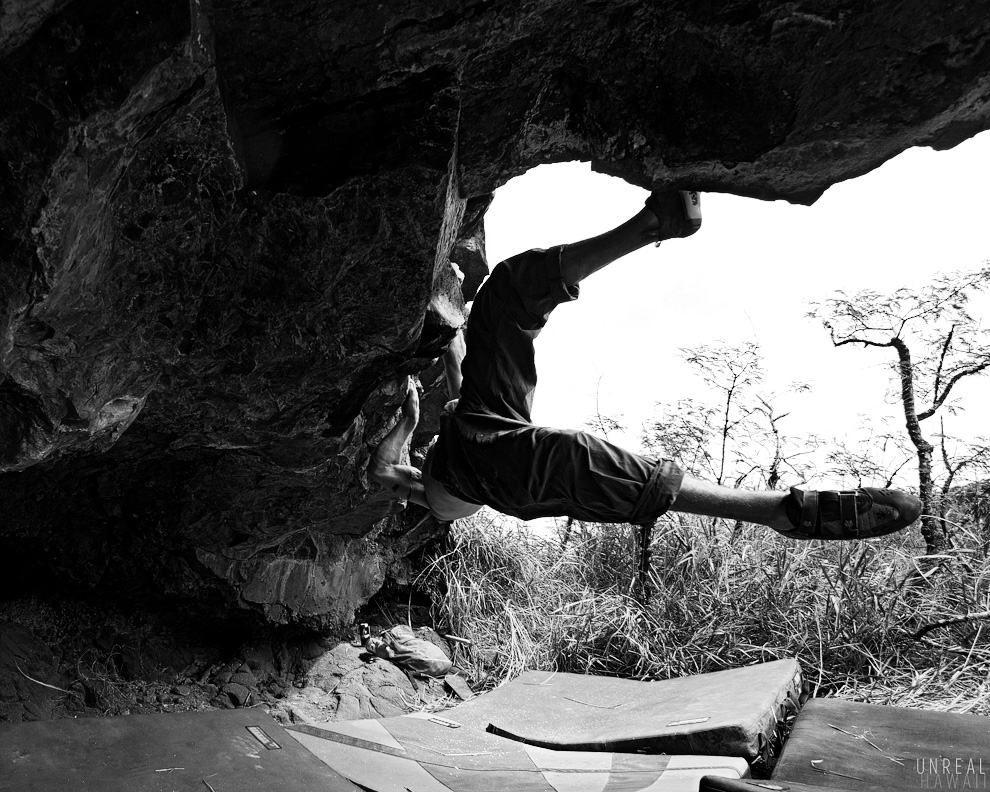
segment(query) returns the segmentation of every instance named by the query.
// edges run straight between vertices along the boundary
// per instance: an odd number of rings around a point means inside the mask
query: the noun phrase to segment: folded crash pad
[[[730,670],[652,682],[562,673],[529,672],[491,692],[448,710],[446,716],[460,723],[533,745],[554,749],[721,755],[754,760],[772,739],[787,710],[796,711],[801,687],[801,669],[795,660],[782,660]]]
[[[261,792],[358,792],[357,788],[302,747],[264,712],[254,709],[56,720],[0,725],[0,789],[4,792],[50,792],[92,790],[103,792],[247,792],[254,790]]]
[[[772,779],[785,786],[792,782],[818,787],[856,790],[961,789],[990,789],[990,717],[929,711],[892,706],[873,705],[832,699],[814,699],[808,702],[796,720]]]
[[[331,767],[361,787],[374,792],[492,792],[640,792],[695,792],[702,776],[711,775],[739,778],[748,774],[747,762],[738,758],[710,756],[672,756],[554,751],[524,744],[461,726],[442,715],[418,714],[378,720],[344,721],[315,725],[297,725],[287,727],[300,742]]]
[[[717,776],[704,776],[701,781],[697,792],[842,792],[838,788],[830,786],[811,786],[802,783],[792,782],[787,783],[747,779],[738,780]]]

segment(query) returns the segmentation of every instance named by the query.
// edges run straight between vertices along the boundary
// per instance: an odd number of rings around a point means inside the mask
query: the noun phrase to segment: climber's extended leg
[[[790,492],[770,491],[750,491],[715,485],[686,475],[672,510],[676,511],[763,524],[788,537],[802,539],[856,539],[885,535],[906,527],[918,519],[921,512],[921,501],[915,497],[897,490],[865,488],[849,491],[815,491],[792,488]]]

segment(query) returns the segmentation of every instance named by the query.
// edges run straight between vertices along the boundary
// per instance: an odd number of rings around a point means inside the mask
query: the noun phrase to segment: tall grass
[[[638,531],[626,525],[573,525],[565,543],[564,527],[533,533],[489,511],[454,525],[447,546],[434,556],[424,577],[434,596],[436,620],[474,642],[470,652],[458,660],[489,688],[530,668],[656,680],[796,656],[815,695],[832,695],[865,701],[990,714],[990,619],[977,619],[931,630],[921,638],[912,637],[919,629],[937,621],[990,608],[990,560],[970,543],[939,559],[927,559],[916,531],[867,542],[792,542],[758,526],[720,524],[683,515],[668,515],[655,525],[647,592],[638,590]]]

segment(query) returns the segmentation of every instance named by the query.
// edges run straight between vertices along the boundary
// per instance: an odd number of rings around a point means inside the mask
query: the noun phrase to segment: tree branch
[[[936,401],[938,398],[942,373],[946,357],[950,348],[955,333],[956,325],[954,322],[946,337],[940,353],[939,360],[935,373],[933,389],[933,396]]]
[[[912,634],[913,640],[919,640],[930,631],[943,627],[979,619],[990,618],[990,610],[979,613],[969,614],[964,616],[951,618],[938,621],[924,626]]]
[[[839,341],[836,340],[833,333],[832,341],[834,346],[837,347],[843,346],[849,344],[861,344],[865,346],[882,347],[890,347],[894,346],[893,340],[882,343],[859,337],[852,337]]]
[[[978,374],[986,369],[990,368],[990,358],[982,363],[963,370],[957,373],[951,377],[942,395],[935,401],[931,407],[918,415],[918,420],[921,421],[931,417],[941,406],[945,401],[955,384],[961,379],[967,376]]]

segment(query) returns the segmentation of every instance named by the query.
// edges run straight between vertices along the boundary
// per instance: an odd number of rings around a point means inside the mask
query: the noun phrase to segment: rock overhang
[[[0,486],[6,506],[1,536],[14,585],[27,585],[45,550],[75,586],[127,591],[137,586],[190,603],[242,607],[274,620],[338,626],[411,553],[443,529],[412,509],[401,515],[363,471],[371,451],[393,421],[409,375],[439,384],[434,361],[464,316],[464,305],[485,271],[483,215],[493,189],[538,164],[575,159],[644,187],[687,187],[809,203],[835,182],[864,173],[912,145],[948,147],[990,126],[990,23],[979,3],[760,2],[458,3],[440,0],[373,5],[351,2],[215,0],[117,5],[101,0],[6,3],[0,48],[2,88],[0,256]],[[467,275],[464,294],[451,260]],[[433,426],[429,410],[419,442]]]

